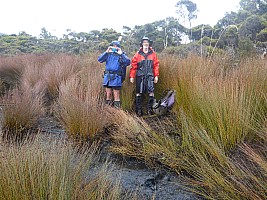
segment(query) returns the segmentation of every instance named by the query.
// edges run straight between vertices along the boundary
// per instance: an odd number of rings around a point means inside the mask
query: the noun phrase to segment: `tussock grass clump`
[[[157,84],[155,84],[155,94],[158,98],[160,93],[161,95],[163,91],[169,88],[173,88],[175,84],[177,81],[177,74],[181,74],[180,73],[176,71],[180,69],[178,68],[180,60],[174,55],[165,54],[161,54],[159,55],[160,63],[160,75],[159,80]]]
[[[2,93],[17,86],[21,83],[21,78],[25,72],[25,68],[34,66],[36,69],[36,67],[40,68],[44,66],[49,60],[51,60],[54,55],[50,54],[37,55],[29,54],[27,55],[20,55],[9,57],[1,56],[0,59],[0,79],[4,84],[5,88],[2,88],[1,93]],[[36,79],[40,77],[36,76],[29,76],[26,78],[31,79]]]
[[[14,57],[0,57],[0,73],[1,89],[0,94],[3,95],[7,91],[10,89],[12,89],[20,83],[21,77],[22,76],[25,65],[24,65],[22,57],[12,58]]]
[[[147,138],[148,134],[151,130],[147,123],[140,118],[137,117],[121,110],[117,110],[115,109],[109,108],[108,112],[108,116],[110,116],[111,123],[113,124],[113,130],[112,136],[113,144],[111,148],[112,151],[125,156],[134,157],[140,159],[144,158],[143,153],[143,138]],[[116,116],[117,117],[112,117],[112,116]],[[114,126],[116,127],[114,130]]]
[[[183,160],[183,169],[191,176],[185,179],[189,186],[187,189],[208,199],[266,199],[266,170],[267,158],[265,153],[261,153],[255,149],[255,150],[244,143],[240,145],[233,155],[229,156],[221,149],[218,146],[208,135],[205,130],[193,130],[191,126],[188,130],[187,134],[190,134],[191,139],[196,142],[191,146],[187,146],[185,151],[185,156]],[[266,145],[261,147],[262,152],[266,152]]]
[[[44,61],[40,61],[33,59],[35,60],[30,60],[25,67],[21,78],[21,87],[35,88],[35,90],[39,88],[36,87],[37,85],[42,88],[42,89],[39,91],[43,93],[46,86],[45,83],[44,79],[44,75],[42,74],[45,63]],[[46,61],[49,62],[49,60]]]
[[[195,190],[194,192],[198,193],[207,198],[232,199],[266,199],[266,175],[266,171],[262,171],[256,175],[252,166],[261,164],[255,161],[253,164],[246,162],[241,163],[232,160],[229,156],[238,146],[249,139],[257,140],[261,134],[264,121],[266,114],[266,81],[266,65],[257,61],[244,62],[239,67],[225,70],[218,67],[222,65],[215,62],[208,62],[194,58],[192,61],[186,60],[179,65],[184,70],[180,70],[180,77],[177,73],[178,80],[176,90],[178,91],[177,96],[178,107],[175,107],[177,113],[180,113],[178,120],[182,130],[182,140],[185,156],[181,167],[185,169],[192,177],[190,184]],[[244,157],[248,156],[243,154]],[[266,162],[266,156],[264,162]]]
[[[47,88],[47,92],[48,104],[51,104],[58,97],[59,91],[59,87],[61,83],[65,83],[68,79],[68,78],[77,73],[81,69],[81,65],[79,60],[78,57],[67,55],[61,54],[63,55],[56,55],[55,57],[45,64],[42,70],[41,74],[45,83],[46,83]]]
[[[122,89],[120,94],[121,102],[121,107],[126,110],[131,111],[135,110],[133,108],[135,104],[135,82],[134,84],[130,83],[129,78],[129,72],[130,66],[128,66],[127,69],[126,77],[124,83],[123,81]]]
[[[107,123],[107,118],[105,114],[103,101],[104,99],[102,91],[102,84],[101,74],[99,74],[99,68],[92,66],[89,67],[84,67],[77,75],[72,77],[68,79],[65,84],[61,84],[59,91],[59,96],[57,104],[55,110],[60,121],[63,125],[69,136],[73,139],[82,142],[92,142],[96,134],[103,130],[104,127]]]
[[[177,91],[176,104],[173,110],[177,116],[177,123],[181,129],[173,136],[153,131],[139,119],[132,122],[133,117],[126,114],[122,117],[117,117],[119,127],[113,137],[115,144],[112,149],[121,154],[142,159],[151,164],[160,163],[179,173],[185,171],[189,175],[186,180],[189,185],[188,189],[208,199],[266,199],[266,154],[261,152],[266,152],[266,95],[267,75],[266,64],[257,60],[242,63],[236,68],[228,67],[222,63],[217,63],[217,60],[207,60],[196,57],[189,57],[185,59],[174,60],[162,61],[161,69],[164,74],[170,74],[169,79],[164,75],[159,79],[166,81],[166,86],[159,84],[159,89],[170,86]],[[244,148],[245,143],[249,141],[261,146],[260,150]],[[233,152],[243,152],[241,159],[236,159],[240,155]],[[177,66],[167,66],[173,62]],[[172,70],[172,75],[165,66]]]
[[[97,200],[104,199],[111,200],[122,199],[122,194],[119,180],[112,180],[110,171],[112,168],[112,164],[108,161],[100,164],[96,145],[92,145],[91,148],[84,148],[82,155],[68,145],[59,145],[54,143],[43,145],[37,141],[32,142],[34,143],[26,143],[20,146],[2,146],[0,153],[0,199],[86,199],[92,199]],[[127,194],[126,198],[131,198]]]
[[[181,164],[183,155],[177,154],[182,150],[180,146],[180,139],[178,138],[172,137],[165,133],[159,133],[154,131],[143,119],[136,116],[120,110],[112,109],[110,115],[116,116],[116,118],[110,118],[113,119],[112,124],[114,124],[116,128],[113,132],[111,137],[112,139],[112,145],[110,149],[111,151],[124,156],[133,157],[138,159],[143,160],[150,166],[158,166],[159,163],[178,171],[178,169]]]
[[[38,117],[43,114],[43,110],[42,97],[41,95],[37,95],[29,90],[23,90],[18,88],[12,90],[5,95],[1,100],[2,112],[1,124],[1,128],[3,133],[3,137],[6,139],[13,139],[18,140],[25,139],[26,135],[36,126]]]
[[[180,63],[178,68],[182,68],[177,73],[177,79],[175,88],[177,92],[177,103],[179,106],[175,107],[176,112],[179,113],[180,108],[194,121],[195,125],[205,129],[212,139],[223,149],[227,151],[243,141],[252,132],[261,116],[256,118],[255,119],[256,113],[266,112],[266,103],[264,107],[264,97],[265,91],[263,85],[266,81],[263,75],[259,76],[255,75],[260,72],[266,75],[263,69],[267,67],[260,65],[256,67],[241,65],[238,69],[233,69],[226,74],[218,68],[218,64],[214,62],[208,62],[199,58],[191,58]],[[257,103],[259,100],[260,104]]]
[[[6,88],[6,86],[3,80],[0,79],[0,93],[2,96],[5,92]]]

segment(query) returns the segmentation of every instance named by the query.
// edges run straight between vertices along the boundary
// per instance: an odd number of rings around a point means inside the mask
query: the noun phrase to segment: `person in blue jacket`
[[[105,86],[106,96],[106,104],[111,105],[113,104],[112,99],[112,91],[113,93],[114,103],[114,107],[119,108],[120,108],[121,105],[120,94],[121,87],[126,75],[126,67],[130,65],[130,60],[127,56],[125,52],[122,51],[120,42],[118,41],[113,41],[104,53],[103,53],[98,57],[98,61],[101,63],[105,62],[105,69],[103,83],[104,88]]]

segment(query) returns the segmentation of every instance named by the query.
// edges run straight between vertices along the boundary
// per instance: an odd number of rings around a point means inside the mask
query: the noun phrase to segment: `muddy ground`
[[[152,169],[148,167],[141,161],[131,158],[123,158],[113,154],[109,152],[104,152],[101,156],[107,157],[111,160],[113,164],[112,171],[112,175],[115,180],[119,179],[121,183],[122,187],[125,192],[133,191],[139,196],[140,200],[146,200],[150,199],[159,200],[186,200],[190,199],[195,200],[200,198],[193,194],[187,191],[183,188],[184,184],[181,180],[183,180],[177,175],[164,168],[160,169]],[[44,141],[55,141],[62,142],[67,139],[65,132],[61,125],[52,117],[46,117],[39,120],[39,129],[40,129],[44,139]],[[149,123],[156,129],[159,131],[164,131],[171,132],[177,130],[177,127],[173,126],[169,126],[171,120],[174,120],[170,116],[164,119],[156,118],[150,118],[144,119]],[[164,128],[164,122],[169,127],[168,130]],[[158,125],[160,120],[161,125],[157,127],[157,123]]]

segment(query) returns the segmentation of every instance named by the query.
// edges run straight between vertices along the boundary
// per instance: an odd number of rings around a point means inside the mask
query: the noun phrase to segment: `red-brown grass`
[[[17,89],[17,88],[10,91],[1,99],[2,113],[1,126],[3,134],[4,139],[7,140],[11,139],[12,140],[20,141],[21,139],[25,139],[27,135],[37,124],[38,117],[42,115],[43,111],[42,96],[34,93],[33,90],[25,90],[29,88],[21,89]]]
[[[74,56],[68,55],[56,55],[56,56],[44,65],[42,69],[41,75],[47,86],[47,91],[48,99],[50,100],[50,104],[52,102],[58,97],[59,89],[60,84],[66,82],[69,77],[78,72],[81,68],[81,66],[78,58]]]
[[[57,102],[56,111],[58,117],[60,121],[63,125],[69,136],[74,139],[81,142],[92,141],[95,135],[103,129],[107,122],[105,113],[103,104],[104,100],[102,89],[102,81],[98,66],[94,65],[90,66],[85,65],[81,71],[75,75],[74,75],[65,82],[60,85],[59,92],[59,97]]]

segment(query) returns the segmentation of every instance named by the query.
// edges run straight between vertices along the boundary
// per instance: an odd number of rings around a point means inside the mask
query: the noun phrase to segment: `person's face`
[[[144,40],[142,44],[144,48],[148,48],[149,46],[149,41],[148,40]]]

